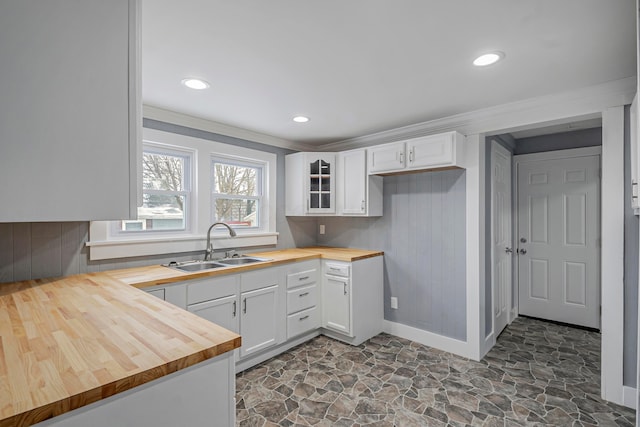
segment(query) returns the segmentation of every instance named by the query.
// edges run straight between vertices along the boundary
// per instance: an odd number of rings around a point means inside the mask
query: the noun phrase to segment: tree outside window
[[[263,191],[262,185],[264,166],[255,163],[221,158],[213,158],[212,163],[212,220],[224,222],[235,228],[260,228],[260,213]]]

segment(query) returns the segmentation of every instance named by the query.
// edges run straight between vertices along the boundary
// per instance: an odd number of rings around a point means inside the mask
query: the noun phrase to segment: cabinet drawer
[[[165,300],[165,290],[163,287],[162,289],[158,289],[147,291],[146,290],[147,293],[163,300]]]
[[[287,275],[287,287],[288,289],[306,285],[316,283],[318,279],[318,269],[314,268],[314,269],[293,273]]]
[[[298,313],[288,316],[287,321],[287,339],[291,338],[306,332],[316,329],[320,327],[320,318],[317,306]]]
[[[220,298],[236,294],[239,275],[232,275],[218,278],[210,278],[189,283],[187,287],[187,304],[189,305]]]
[[[330,275],[344,277],[349,277],[350,265],[345,263],[341,263],[327,262],[326,265],[325,273]]]
[[[313,285],[287,291],[287,313],[291,314],[317,305],[317,285]]]
[[[257,270],[241,274],[241,292],[247,292],[280,283],[280,269],[276,267],[271,267]]]

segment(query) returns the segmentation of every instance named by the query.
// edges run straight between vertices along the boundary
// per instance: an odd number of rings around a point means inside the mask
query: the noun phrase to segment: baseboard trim
[[[417,342],[426,346],[449,352],[466,358],[473,359],[474,353],[467,342],[447,337],[413,327],[390,321],[384,319],[383,326],[383,331],[389,334]]]
[[[637,389],[632,387],[627,386],[623,386],[623,405],[633,409],[637,409]]]

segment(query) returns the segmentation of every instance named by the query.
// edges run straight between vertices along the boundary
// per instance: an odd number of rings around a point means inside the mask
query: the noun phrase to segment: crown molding
[[[143,105],[143,117],[154,120],[223,135],[250,141],[298,151],[310,151],[310,147],[304,144],[245,129],[232,126],[221,123],[168,110],[161,108],[148,105]]]
[[[550,124],[559,123],[571,118],[589,118],[598,117],[606,108],[630,104],[636,92],[636,77],[634,76],[575,90],[532,98],[446,117],[367,135],[335,142],[321,146],[322,151],[339,151],[364,147],[450,131],[457,131],[466,135],[499,133],[519,130],[535,124]]]

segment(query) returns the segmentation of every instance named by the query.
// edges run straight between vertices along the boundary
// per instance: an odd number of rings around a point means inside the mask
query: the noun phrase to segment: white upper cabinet
[[[76,1],[69,0],[25,1],[14,0],[0,2],[0,167],[0,199],[4,201],[4,209],[0,209],[0,222],[59,221],[128,219],[135,214],[138,190],[137,165],[141,124],[141,103],[139,93],[139,2],[135,0],[98,0]]]
[[[287,155],[285,161],[286,197],[286,215],[293,216],[336,214],[335,199],[335,184],[336,154],[325,152],[320,153],[308,152]]]
[[[368,150],[368,174],[374,174],[402,170],[405,168],[405,142],[398,142],[371,147]]]
[[[438,170],[464,167],[464,154],[463,150],[464,136],[456,131],[440,134],[427,136],[373,147],[369,149],[368,160],[368,173],[385,175],[401,172],[428,170]]]
[[[361,149],[342,152],[338,153],[337,166],[337,202],[338,214],[344,216],[382,216],[383,187],[383,178],[378,176],[367,175],[366,170],[367,165],[366,150]]]

